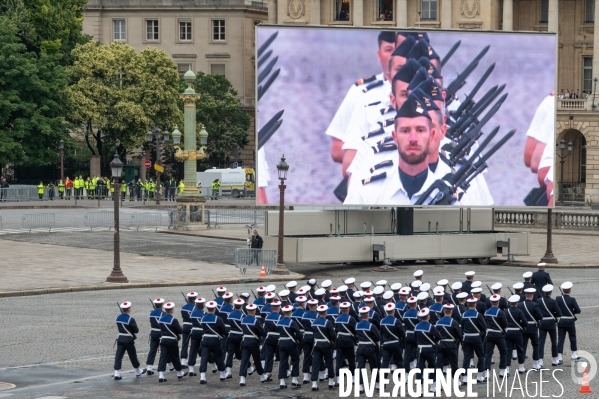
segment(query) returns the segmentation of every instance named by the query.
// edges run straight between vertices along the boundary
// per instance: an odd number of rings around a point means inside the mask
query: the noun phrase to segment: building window
[[[394,16],[393,11],[394,0],[377,0],[378,5],[377,14],[377,21],[393,21]]]
[[[159,21],[155,19],[150,19],[146,20],[146,40],[151,41],[155,41],[159,40],[159,27],[158,23]]]
[[[592,85],[593,69],[592,71],[593,57],[591,56],[584,56],[583,59],[583,82],[582,86],[584,91],[589,94],[592,93],[593,88]]]
[[[422,0],[421,5],[422,9],[421,14],[421,20],[431,20],[436,21],[437,19],[437,0]]]
[[[189,69],[193,70],[193,66],[191,64],[187,63],[181,63],[177,64],[177,69],[180,76],[183,76]]]
[[[225,35],[225,20],[221,19],[217,19],[212,21],[213,31],[213,41],[224,41],[226,36]]]
[[[540,23],[548,23],[549,5],[549,0],[541,0],[540,15]]]
[[[125,41],[126,39],[126,21],[124,20],[113,20],[113,26],[114,36],[113,36],[115,41]]]
[[[335,21],[349,21],[350,19],[350,0],[335,0],[335,9],[334,11]]]
[[[595,4],[595,0],[586,0],[585,15],[586,13],[585,22],[588,23],[594,23],[594,12],[595,12],[594,8]]]
[[[188,41],[192,40],[192,26],[190,21],[180,21],[179,24],[179,39],[182,41]]]
[[[211,64],[211,75],[220,75],[225,76],[225,64]]]

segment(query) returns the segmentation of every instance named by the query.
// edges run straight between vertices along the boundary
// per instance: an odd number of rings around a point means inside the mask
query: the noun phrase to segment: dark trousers
[[[62,201],[64,194],[64,192],[63,191],[59,191],[59,197]]]
[[[408,374],[411,368],[410,367],[410,362],[411,362],[415,359],[417,352],[417,345],[415,339],[414,341],[410,340],[406,340],[404,354],[404,366],[406,374]]]
[[[392,360],[397,366],[399,368],[403,367],[403,359],[401,347],[399,343],[391,343],[382,345],[382,368],[384,369],[388,368]]]
[[[264,371],[261,365],[260,358],[260,349],[258,345],[252,346],[242,346],[242,358],[240,366],[239,377],[247,377],[247,371],[250,365],[250,357],[252,358],[258,375],[263,375]]]
[[[339,370],[345,366],[345,359],[348,362],[350,371],[354,371],[356,362],[354,347],[336,347],[336,376],[340,375]]]
[[[458,368],[458,348],[439,348],[437,352],[436,359],[436,363],[435,368],[441,369],[448,364],[451,369],[454,373]]]
[[[557,338],[556,329],[547,330],[539,329],[539,359],[543,359],[544,355],[544,348],[547,335],[549,335],[551,343],[551,351],[552,357],[557,357]]]
[[[128,355],[132,365],[135,369],[140,367],[140,363],[138,359],[134,342],[126,343],[117,343],[117,348],[115,357],[114,370],[120,370],[122,365],[122,361],[125,351]]]
[[[517,351],[518,364],[523,364],[525,360],[525,355],[523,347],[523,337],[521,331],[508,331],[505,338],[506,342],[507,352],[507,366],[511,366],[512,357],[512,353],[514,349]]]
[[[358,348],[356,352],[357,362],[357,369],[365,369],[367,361],[370,366],[370,370],[379,368],[378,357],[376,351],[379,349],[372,345],[358,345]],[[361,385],[361,371],[358,376],[359,382]],[[376,382],[378,382],[378,373],[376,377]]]
[[[151,337],[150,340],[150,349],[148,353],[147,358],[146,364],[149,365],[153,365],[155,360],[156,355],[160,344],[160,337]],[[171,362],[170,358],[167,358],[167,363]]]
[[[309,373],[310,371],[310,367],[312,364],[312,352],[314,344],[314,342],[307,342],[303,341],[302,346],[303,357],[302,372],[305,373]]]
[[[500,370],[506,368],[507,349],[505,339],[503,336],[487,336],[486,340],[485,349],[485,363],[486,369],[491,369],[491,365],[494,348],[497,347],[500,356],[499,367]]]
[[[558,327],[558,345],[557,352],[563,354],[563,350],[565,342],[565,337],[567,332],[570,342],[570,348],[572,352],[577,351],[577,346],[576,329],[574,325],[570,327]]]
[[[322,347],[318,347],[314,346],[312,353],[312,368],[311,381],[318,381],[319,373],[323,363],[328,370],[328,378],[335,378],[335,372],[333,364],[332,353],[332,349],[330,346]]]
[[[474,339],[470,339],[463,342],[463,349],[464,355],[462,367],[467,370],[469,367],[470,362],[474,357],[475,354],[477,358],[477,366],[478,372],[482,372],[485,370],[484,357],[484,351],[482,341],[479,337]]]
[[[160,355],[158,367],[158,371],[162,372],[166,371],[166,364],[170,361],[173,365],[176,371],[181,371],[181,365],[179,355],[178,344],[177,340],[173,339],[162,339],[160,343]]]
[[[190,347],[188,355],[188,363],[187,361],[188,366],[195,366],[197,360],[196,360],[199,354],[200,354],[201,338],[196,338],[190,337]]]
[[[213,355],[215,362],[219,371],[225,371],[225,365],[223,357],[223,353],[222,348],[220,343],[214,345],[209,345],[201,344],[201,352],[200,373],[206,373],[208,361],[211,354]]]
[[[278,378],[283,379],[287,378],[287,374],[289,367],[289,360],[291,360],[291,367],[292,365],[291,376],[294,377],[299,377],[299,360],[300,360],[298,348],[295,344],[285,344],[283,345],[279,345],[279,371]]]
[[[242,356],[241,345],[242,341],[242,337],[240,334],[238,338],[231,338],[236,334],[231,334],[227,340],[227,355],[225,367],[232,368],[233,360],[234,357],[241,361]]]
[[[424,377],[424,369],[429,368],[431,369],[435,367],[436,357],[436,352],[435,348],[418,348],[418,357],[417,368],[420,369],[420,375]],[[434,381],[434,374],[430,376]]]
[[[527,353],[526,352],[529,340],[530,340],[532,348],[532,357],[534,361],[539,360],[539,341],[538,332],[534,332],[536,333],[524,333],[523,336],[523,351],[525,355]]]
[[[183,331],[182,334],[182,342],[180,356],[181,359],[187,359],[188,357],[189,348],[190,340],[190,331],[188,332]]]
[[[276,345],[265,343],[262,350],[263,351],[265,363],[264,370],[267,373],[272,373],[275,354],[277,353],[277,346],[279,345]]]

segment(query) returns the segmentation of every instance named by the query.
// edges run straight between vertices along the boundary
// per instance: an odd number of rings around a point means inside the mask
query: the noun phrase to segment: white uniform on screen
[[[270,180],[270,176],[268,170],[268,164],[266,158],[264,147],[262,147],[258,152],[258,187],[260,188],[267,187]]]
[[[553,137],[555,129],[555,96],[551,95],[545,97],[539,106],[536,110],[526,135],[535,139],[543,144],[547,144]]]
[[[547,142],[547,144],[543,152],[539,165],[539,170],[549,167],[552,168],[554,163],[555,143],[553,139],[552,139]]]

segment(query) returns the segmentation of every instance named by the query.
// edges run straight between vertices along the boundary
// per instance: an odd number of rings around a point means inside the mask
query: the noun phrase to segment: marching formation
[[[561,295],[553,298],[555,289],[544,263],[539,263],[537,272],[524,272],[522,281],[507,287],[511,295],[502,297],[502,283],[487,285],[490,296],[484,295],[481,281],[475,281],[475,271],[466,272],[466,281],[450,283],[445,279],[438,281],[433,289],[424,279],[422,269],[414,273],[415,281],[406,286],[381,280],[375,283],[368,281],[357,284],[355,278],[344,279],[339,287],[334,287],[331,279],[320,282],[310,278],[302,288],[293,280],[277,293],[274,285],[257,287],[253,302],[248,292],[235,295],[222,286],[216,288],[215,299],[207,300],[194,291],[184,295],[186,303],[180,308],[181,322],[175,317],[175,303],[161,298],[151,300],[154,309],[150,312],[150,346],[145,369],[141,369],[134,342],[140,330],[131,313],[131,301],[120,304],[121,313],[116,319],[118,333],[114,379],[119,381],[123,355],[127,352],[138,377],[145,373],[154,374],[154,363],[159,349],[158,382],[166,382],[166,370],[176,370],[178,378],[196,375],[198,356],[200,384],[208,384],[207,372],[209,364],[213,373],[219,372],[220,381],[233,379],[233,359],[239,360],[239,385],[245,386],[249,375],[257,373],[262,383],[272,381],[274,363],[278,362],[279,388],[286,388],[290,376],[292,388],[311,383],[312,391],[319,391],[318,382],[328,381],[329,390],[339,387],[339,369],[362,369],[405,369],[406,379],[410,370],[427,368],[449,370],[477,368],[477,382],[486,383],[496,354],[501,378],[509,376],[513,361],[517,361],[511,372],[525,373],[526,351],[531,348],[533,372],[543,369],[547,336],[550,340],[552,366],[562,365],[566,333],[569,337],[572,360],[578,361],[575,322],[581,310],[571,294],[573,284],[565,281],[559,288]],[[459,364],[460,347],[463,360]]]

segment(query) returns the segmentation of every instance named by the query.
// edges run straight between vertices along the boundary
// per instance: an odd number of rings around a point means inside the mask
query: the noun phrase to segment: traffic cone
[[[581,393],[592,393],[592,391],[590,387],[588,375],[588,369],[585,368],[585,370],[582,379],[582,383],[581,387],[578,392]]]
[[[261,268],[261,269],[259,277],[266,277],[265,269],[264,264],[265,263],[262,263]]]

